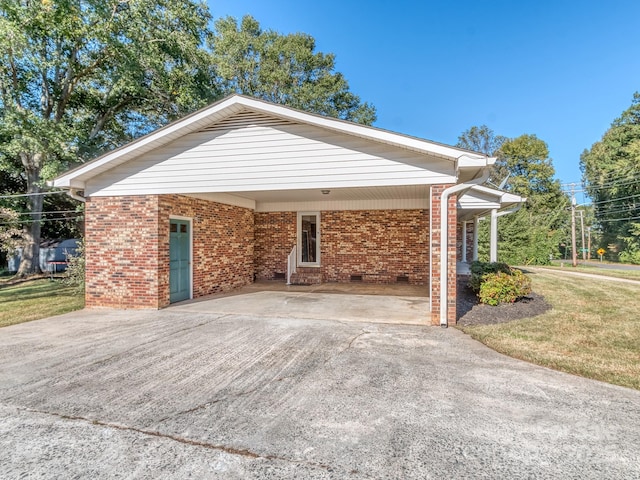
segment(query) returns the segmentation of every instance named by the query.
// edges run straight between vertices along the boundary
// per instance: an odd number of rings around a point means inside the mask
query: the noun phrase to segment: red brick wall
[[[363,282],[380,283],[395,283],[398,276],[408,276],[409,283],[422,285],[428,282],[429,245],[428,238],[428,210],[374,210],[372,211],[337,211],[321,212],[321,261],[324,281],[333,281],[342,282],[349,281],[351,275],[363,275]]]
[[[369,211],[325,211],[320,213],[321,267],[322,281],[341,282],[350,281],[350,275],[363,275],[363,282],[382,283],[395,282],[398,276],[407,276],[411,284],[428,284],[428,212],[424,210],[373,210]],[[297,213],[293,212],[255,213],[255,261],[257,278],[273,278],[273,272],[286,272],[286,258],[296,241],[297,229]],[[302,269],[309,272],[315,269]]]
[[[86,273],[86,303],[88,307],[143,308],[160,308],[169,305],[169,219],[171,215],[192,218],[193,258],[193,295],[197,297],[242,286],[253,282],[253,211],[179,195],[147,196],[102,197],[89,198],[86,205],[87,268]]]
[[[440,295],[441,291],[440,272],[442,255],[445,246],[441,245],[441,198],[442,192],[451,185],[433,185],[431,189],[431,210],[432,214],[431,233],[432,250],[431,261],[431,306],[432,324],[436,325],[440,324]],[[450,195],[448,199],[448,217],[446,243],[446,258],[448,263],[447,278],[447,322],[452,325],[456,323],[456,285],[457,223],[456,195]]]
[[[249,209],[221,204],[191,197],[176,195],[162,195],[159,202],[159,218],[161,246],[159,250],[161,271],[159,277],[159,301],[161,306],[169,305],[169,220],[171,216],[186,217],[192,219],[193,259],[193,298],[226,291],[252,283],[254,274],[254,220],[253,211]]]
[[[232,289],[252,282],[254,274],[259,278],[272,278],[275,272],[286,272],[286,257],[296,240],[296,212],[255,213],[250,210],[178,195],[150,196],[96,197],[88,200],[86,207],[87,266],[87,307],[104,306],[122,308],[160,308],[169,304],[169,219],[171,215],[193,218],[193,283],[194,297]],[[351,275],[362,275],[365,282],[394,282],[398,276],[407,276],[411,284],[425,284],[429,282],[429,268],[431,272],[432,323],[439,323],[440,263],[440,196],[445,186],[434,186],[431,190],[432,220],[432,256],[429,251],[429,212],[422,210],[339,211],[321,212],[321,272],[323,281],[349,281]],[[448,291],[448,321],[455,324],[456,270],[456,198],[452,195],[449,200],[449,221],[446,251],[449,264]]]
[[[255,234],[255,241],[254,256],[256,279],[273,279],[276,272],[286,274],[287,262],[287,257],[296,243],[297,237],[297,212],[274,212],[266,213],[256,212],[254,216]]]
[[[157,196],[124,196],[122,197],[94,197],[87,200],[85,223],[86,247],[86,307],[138,308],[158,308],[158,200]]]

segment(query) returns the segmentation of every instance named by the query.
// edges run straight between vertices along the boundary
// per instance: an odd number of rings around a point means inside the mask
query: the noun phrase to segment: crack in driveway
[[[219,451],[252,459],[272,460],[281,461],[293,464],[302,465],[318,468],[329,471],[335,471],[328,465],[309,461],[292,459],[277,455],[266,455],[257,453],[245,448],[239,448],[190,439],[157,431],[143,429],[79,416],[41,410],[24,407],[16,407],[19,411],[23,411],[51,416],[70,421],[79,421],[87,424],[96,425],[117,430],[134,432],[140,434],[174,441],[182,444]]]

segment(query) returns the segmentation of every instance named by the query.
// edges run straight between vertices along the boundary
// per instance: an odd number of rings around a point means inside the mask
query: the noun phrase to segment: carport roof
[[[107,153],[56,178],[51,183],[54,187],[77,189],[83,189],[87,180],[125,162],[171,142],[185,135],[215,124],[237,113],[249,110],[354,136],[414,151],[453,162],[461,180],[492,164],[494,159],[479,153],[373,127],[301,111],[287,106],[279,105],[261,100],[240,95],[231,95],[209,106],[150,133],[119,148]]]
[[[458,221],[464,221],[471,220],[473,217],[484,216],[494,209],[502,209],[512,207],[523,204],[527,199],[518,195],[500,190],[481,185],[477,185],[472,187],[463,195],[459,197],[457,202],[458,212]]]

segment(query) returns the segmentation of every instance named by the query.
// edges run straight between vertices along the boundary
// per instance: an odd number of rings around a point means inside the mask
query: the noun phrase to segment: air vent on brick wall
[[[409,277],[407,276],[397,276],[396,278],[396,282],[401,283],[408,283],[409,281]]]
[[[361,275],[350,275],[350,281],[355,282],[362,282],[363,280],[363,276]]]
[[[286,277],[285,273],[281,272],[274,272],[273,277],[273,278],[277,280],[283,279],[287,278]]]
[[[261,126],[264,127],[274,127],[294,124],[294,122],[284,119],[280,119],[266,115],[249,111],[245,111],[236,114],[213,125],[204,128],[198,131],[201,132],[211,132],[225,130],[229,130],[253,127]]]

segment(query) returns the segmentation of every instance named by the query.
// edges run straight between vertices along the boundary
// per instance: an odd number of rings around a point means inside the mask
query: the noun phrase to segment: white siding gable
[[[166,145],[111,169],[89,180],[85,190],[87,196],[99,196],[144,194],[260,191],[276,190],[455,183],[453,162],[410,150],[292,121],[245,111],[196,132],[188,134]]]

